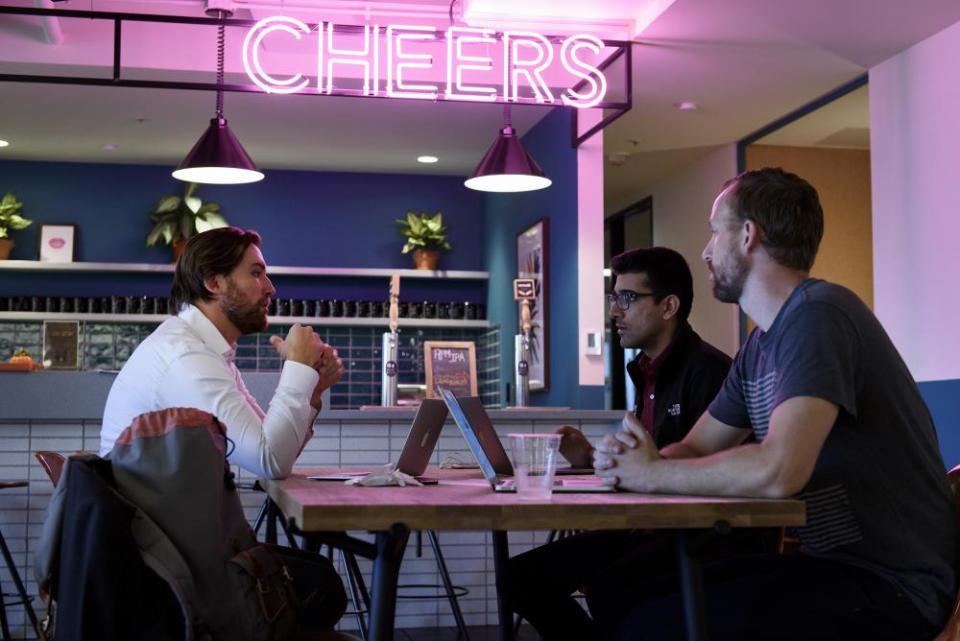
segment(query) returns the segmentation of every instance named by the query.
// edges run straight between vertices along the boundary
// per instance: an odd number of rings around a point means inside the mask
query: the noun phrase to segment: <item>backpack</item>
[[[174,408],[139,415],[119,436],[109,456],[116,491],[143,516],[131,523],[131,530],[145,562],[170,585],[182,607],[183,619],[189,622],[187,637],[217,641],[288,641],[296,635],[299,617],[332,628],[346,607],[346,594],[341,581],[328,558],[313,554],[289,555],[276,546],[259,545],[244,515],[226,457],[228,441],[223,425],[209,413],[187,408]],[[47,521],[52,521],[50,538],[57,528],[55,512],[62,512],[52,499]],[[49,551],[45,569],[38,563],[38,573],[49,575]],[[65,475],[54,494],[70,481]]]
[[[189,591],[191,578],[182,559],[156,524],[116,491],[109,462],[94,454],[69,457],[49,506],[35,561],[35,572],[39,586],[46,595],[47,613],[41,638],[62,641],[168,641],[172,639],[196,640],[189,602],[180,598],[180,591]]]

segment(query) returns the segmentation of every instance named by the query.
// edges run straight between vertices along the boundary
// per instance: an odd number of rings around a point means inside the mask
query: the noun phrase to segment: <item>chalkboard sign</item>
[[[424,356],[427,394],[427,398],[440,398],[436,388],[441,387],[449,389],[457,396],[478,396],[475,346],[473,342],[448,341],[424,341]]]

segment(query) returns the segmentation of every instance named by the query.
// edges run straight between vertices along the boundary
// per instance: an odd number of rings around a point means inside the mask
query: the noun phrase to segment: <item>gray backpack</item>
[[[172,587],[188,624],[185,639],[224,641],[285,641],[295,637],[299,611],[325,610],[323,624],[332,626],[343,612],[345,592],[333,566],[324,556],[310,555],[306,598],[299,596],[290,572],[274,546],[259,545],[245,518],[226,458],[228,442],[223,425],[209,413],[187,408],[174,408],[140,415],[121,433],[107,458],[111,463],[117,492],[139,511],[130,528],[144,561]],[[62,498],[70,478],[64,477],[58,485],[48,511],[36,566],[38,581],[51,576],[58,552]]]
[[[140,415],[121,433],[108,457],[111,461],[118,490],[152,519],[163,531],[182,556],[190,570],[195,591],[194,613],[216,639],[243,641],[280,641],[293,638],[296,631],[296,598],[289,574],[278,558],[266,547],[259,545],[244,515],[226,458],[227,440],[224,426],[209,413],[187,408],[174,408]]]

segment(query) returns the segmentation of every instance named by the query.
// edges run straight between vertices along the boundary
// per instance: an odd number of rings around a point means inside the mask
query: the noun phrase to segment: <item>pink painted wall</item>
[[[960,250],[960,157],[960,84],[956,62],[960,57],[960,22],[871,69],[869,76],[871,138],[875,311],[908,364],[915,378],[920,381],[960,379]]]

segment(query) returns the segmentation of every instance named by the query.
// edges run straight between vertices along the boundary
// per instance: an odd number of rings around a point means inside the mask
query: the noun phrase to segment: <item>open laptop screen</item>
[[[495,486],[498,480],[498,474],[487,455],[461,404],[461,400],[456,397],[450,390],[443,388],[437,388],[454,420],[460,429],[486,480]]]
[[[447,415],[447,409],[444,403],[437,399],[423,399],[409,431],[397,464],[397,470],[412,476],[418,476],[423,474],[433,453]]]

